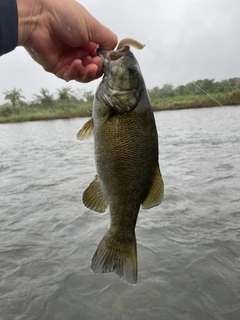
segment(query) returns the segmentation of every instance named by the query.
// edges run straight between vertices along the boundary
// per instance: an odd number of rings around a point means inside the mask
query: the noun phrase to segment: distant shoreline
[[[56,110],[49,109],[47,113],[41,112],[37,113],[27,113],[15,114],[4,117],[0,117],[0,124],[12,123],[32,121],[43,121],[50,120],[69,119],[81,117],[91,117],[92,113],[91,110],[81,110],[73,112],[73,111],[68,112],[66,109],[64,112]],[[190,103],[186,104],[176,104],[173,103],[166,106],[162,107],[154,105],[152,106],[154,112],[179,110],[192,109],[206,108],[221,107],[221,106],[214,104],[209,105],[204,104],[194,105]],[[223,106],[240,106],[240,101],[235,104],[227,104]]]
[[[41,121],[52,120],[65,119],[69,119],[81,117],[91,117],[91,112],[83,112],[79,111],[81,112],[77,112],[73,113],[71,112],[68,114],[67,112],[61,113],[56,113],[38,114],[26,114],[14,115],[6,117],[0,117],[0,124],[13,123],[23,122],[32,121]]]
[[[74,91],[68,86],[57,90],[57,93],[50,93],[48,89],[42,87],[38,94],[33,95],[33,100],[28,102],[24,101],[25,97],[22,94],[22,90],[14,88],[11,90],[4,92],[5,98],[8,102],[0,106],[0,123],[10,123],[30,121],[50,120],[61,119],[69,119],[79,117],[91,117],[92,113],[92,107],[94,99],[94,92],[84,90]],[[175,88],[172,84],[164,84],[162,88],[156,87],[147,90],[154,112],[163,111],[189,109],[206,108],[220,106],[240,106],[240,78],[231,78],[226,80],[218,81],[211,79],[198,80],[185,85],[181,85]]]
[[[55,100],[48,97],[48,99],[40,101],[36,103],[25,103],[22,101],[15,105],[7,104],[0,106],[0,123],[10,123],[30,121],[50,120],[61,119],[68,119],[80,117],[91,117],[92,113],[93,97],[93,93],[89,93],[88,101],[79,101],[74,98],[70,99]],[[203,94],[185,95],[180,95],[160,97],[156,94],[149,92],[151,102],[154,112],[163,111],[189,109],[208,108],[218,106],[217,101],[223,106],[235,106],[240,105],[240,89],[236,89],[236,90],[229,92],[214,94],[211,96]]]

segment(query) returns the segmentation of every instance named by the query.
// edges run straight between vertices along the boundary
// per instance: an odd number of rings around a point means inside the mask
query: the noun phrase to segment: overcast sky
[[[209,78],[217,81],[234,77],[240,77],[240,0],[234,0],[110,0],[83,0],[79,3],[84,5],[89,12],[102,23],[114,31],[120,40],[126,37],[131,37],[148,46],[141,51],[132,49],[140,64],[147,88],[160,87],[167,82],[175,86],[190,82],[149,49],[150,48],[155,51],[172,65],[192,80]],[[21,88],[27,100],[31,100],[33,94],[38,93],[42,87],[49,89],[51,93],[64,86],[69,85],[74,89],[81,88],[95,91],[99,80],[94,81],[88,84],[83,84],[72,81],[67,83],[46,72],[35,62],[31,58],[23,48],[17,48],[12,52],[0,57],[0,103],[4,102],[3,91],[14,89],[12,87]]]

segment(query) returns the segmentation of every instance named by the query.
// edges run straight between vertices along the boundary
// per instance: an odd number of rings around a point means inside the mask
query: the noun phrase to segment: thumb
[[[91,41],[98,44],[101,49],[109,51],[109,50],[113,50],[116,46],[118,42],[118,39],[115,33],[114,34],[111,30],[99,23],[98,27],[94,30],[93,31],[90,41]]]
[[[103,25],[97,20],[93,17],[91,15],[91,22],[86,26],[88,27],[89,41],[98,44],[101,49],[106,50],[113,50],[116,46],[118,42],[118,39],[115,33]]]

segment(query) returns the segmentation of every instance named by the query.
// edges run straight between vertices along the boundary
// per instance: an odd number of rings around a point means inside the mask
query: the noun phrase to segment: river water
[[[160,207],[140,211],[137,228],[139,275],[137,286],[128,286],[115,274],[94,276],[90,270],[91,259],[100,240],[105,233],[109,220],[108,214],[101,215],[85,208],[81,202],[81,195],[92,179],[95,173],[93,153],[93,140],[82,143],[75,141],[75,134],[88,119],[81,118],[66,120],[44,121],[0,125],[0,303],[0,320],[96,320],[151,320],[155,319],[172,320],[224,320],[240,320],[240,314],[240,107],[218,107],[206,109],[168,111],[155,113],[159,136],[161,169],[165,183],[165,197]]]

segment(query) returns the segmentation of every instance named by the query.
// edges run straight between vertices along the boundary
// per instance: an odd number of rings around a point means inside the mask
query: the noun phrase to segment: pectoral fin
[[[84,125],[79,131],[76,136],[78,140],[83,141],[88,139],[89,138],[90,138],[93,133],[93,120],[91,117],[91,119],[84,124]]]
[[[151,188],[146,198],[142,204],[142,208],[144,209],[148,209],[154,206],[156,206],[160,204],[163,198],[164,192],[164,183],[162,179],[161,173],[159,167],[157,166],[152,184]]]
[[[106,211],[108,204],[104,197],[101,186],[98,179],[98,176],[96,175],[93,181],[85,191],[84,191],[82,199],[84,205],[88,208],[95,211],[102,213]]]

